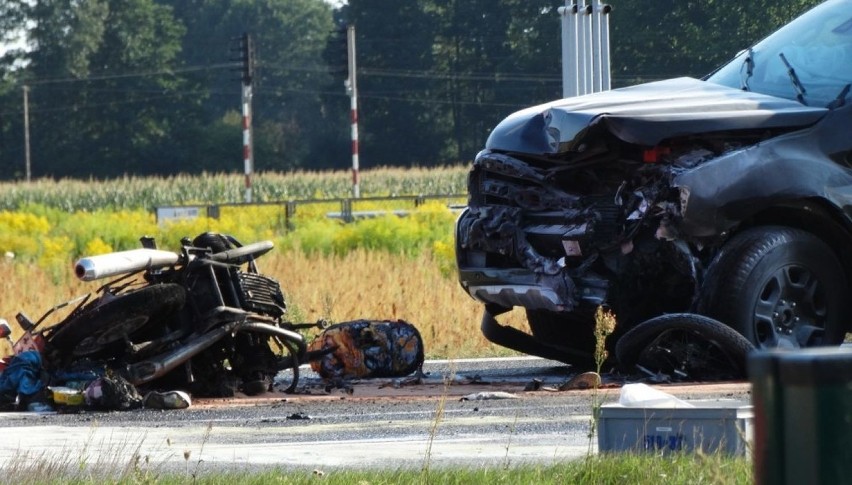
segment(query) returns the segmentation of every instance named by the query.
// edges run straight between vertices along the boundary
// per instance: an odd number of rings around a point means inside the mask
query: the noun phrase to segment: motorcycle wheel
[[[699,314],[682,313],[678,314],[666,314],[653,318],[630,329],[616,342],[616,355],[619,363],[624,370],[630,372],[638,369],[657,374],[665,374],[677,381],[713,381],[742,379],[746,377],[746,365],[748,353],[755,348],[745,337],[721,322]]]
[[[99,355],[123,343],[125,339],[154,323],[159,321],[183,307],[186,299],[186,292],[180,285],[167,283],[144,287],[133,292],[121,295],[106,303],[92,308],[60,325],[49,339],[49,343],[52,348],[63,353],[71,353],[74,357]]]

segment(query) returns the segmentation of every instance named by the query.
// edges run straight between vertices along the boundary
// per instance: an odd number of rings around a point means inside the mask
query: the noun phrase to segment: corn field
[[[32,205],[38,205],[69,211],[85,211],[135,209],[151,209],[158,206],[196,204],[217,204],[244,201],[245,177],[241,174],[204,174],[199,176],[179,175],[171,177],[138,177],[128,176],[118,179],[102,180],[40,179],[29,183],[13,182],[0,182],[0,210],[17,210]],[[467,166],[452,166],[424,169],[381,168],[361,171],[360,192],[362,196],[374,196],[466,193]],[[256,173],[251,180],[253,201],[260,202],[350,197],[351,193],[351,175],[349,171],[318,172],[301,171],[289,173]]]

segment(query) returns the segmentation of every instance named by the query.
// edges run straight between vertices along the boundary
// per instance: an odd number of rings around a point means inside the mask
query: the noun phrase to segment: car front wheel
[[[721,250],[709,268],[698,307],[699,312],[726,323],[742,334],[758,348],[795,348],[822,345],[836,345],[842,342],[845,335],[849,303],[849,288],[843,268],[829,246],[810,233],[797,229],[775,226],[749,228],[733,237]]]

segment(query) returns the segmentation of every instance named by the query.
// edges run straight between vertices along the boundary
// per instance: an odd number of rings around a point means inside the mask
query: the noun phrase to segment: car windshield
[[[852,81],[852,0],[829,0],[791,22],[751,48],[740,53],[730,62],[708,77],[707,81],[727,86],[800,101],[810,106],[827,106],[839,98],[845,98],[848,93],[848,86]]]

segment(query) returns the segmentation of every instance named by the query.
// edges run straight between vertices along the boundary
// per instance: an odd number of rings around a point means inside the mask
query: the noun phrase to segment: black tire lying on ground
[[[182,308],[186,299],[186,292],[180,285],[167,283],[147,286],[127,294],[119,295],[113,300],[93,308],[62,324],[50,338],[49,343],[52,348],[66,354],[70,352],[75,356],[89,356],[98,354],[116,345],[122,345],[125,336],[138,332],[149,325],[162,319]]]
[[[744,379],[746,375],[747,356],[754,348],[751,342],[738,332],[723,323],[703,315],[687,313],[660,315],[635,326],[620,337],[615,348],[619,365],[624,371],[632,373],[638,371],[667,374],[674,380],[694,380],[699,381]]]

